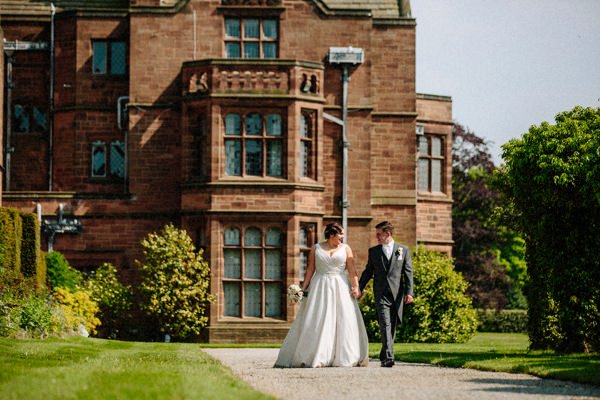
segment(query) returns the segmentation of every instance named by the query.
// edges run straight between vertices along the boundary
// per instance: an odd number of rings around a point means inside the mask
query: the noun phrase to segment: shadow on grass
[[[491,379],[472,379],[468,381],[486,386],[478,390],[485,392],[517,393],[528,395],[561,396],[567,396],[572,399],[580,397],[590,398],[600,395],[600,388],[589,385],[574,385],[559,381],[554,381],[542,380],[535,378],[513,379],[508,378],[504,379],[500,378],[495,378]]]
[[[404,353],[400,352],[395,357],[400,361],[416,363],[426,363],[457,368],[464,367],[478,369],[530,374],[545,378],[553,378],[600,386],[600,354],[572,354],[560,355],[550,352],[458,352],[436,351],[412,351]]]

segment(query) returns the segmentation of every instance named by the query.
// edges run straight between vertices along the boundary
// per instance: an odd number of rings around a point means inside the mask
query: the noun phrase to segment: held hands
[[[405,304],[409,304],[413,303],[414,300],[412,295],[405,295],[404,298],[404,302]]]
[[[359,299],[362,295],[362,294],[359,288],[355,286],[354,285],[351,289],[351,294],[355,299]]]

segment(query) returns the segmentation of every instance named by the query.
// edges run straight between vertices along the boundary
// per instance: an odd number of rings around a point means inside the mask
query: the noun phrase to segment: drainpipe
[[[129,96],[120,96],[117,100],[117,119],[118,129],[124,131],[124,193],[128,193],[129,191],[128,185],[129,181],[128,176],[128,159],[129,161],[128,152],[128,126],[123,127],[123,113],[127,113],[128,102]]]
[[[343,148],[342,153],[342,170],[343,174],[342,179],[342,226],[347,236],[348,212],[349,203],[348,198],[348,153],[349,143],[347,133],[347,127],[348,101],[347,97],[348,89],[348,65],[343,63],[342,76],[343,91],[342,96],[342,118],[343,122],[342,129],[342,144]]]
[[[347,132],[348,100],[348,92],[349,72],[350,68],[356,67],[364,62],[364,52],[362,48],[356,48],[350,47],[330,47],[328,53],[328,61],[333,65],[340,65],[342,68],[342,82],[343,86],[342,101],[342,120],[338,122],[336,119],[326,115],[324,117],[333,121],[342,126],[342,200],[341,204],[342,210],[342,224],[346,237],[348,237],[347,225],[349,204],[348,197],[348,152],[349,144]]]
[[[55,63],[54,59],[55,41],[54,35],[55,25],[55,13],[56,9],[53,3],[51,3],[51,14],[50,47],[50,71],[49,94],[49,130],[48,165],[48,189],[51,193],[53,190],[53,136],[54,114],[54,78]]]
[[[10,192],[11,174],[11,154],[14,149],[11,146],[12,113],[12,93],[13,85],[12,76],[13,50],[4,50],[7,57],[6,68],[7,95],[6,98],[6,138],[5,161],[5,179],[6,185],[5,190]]]

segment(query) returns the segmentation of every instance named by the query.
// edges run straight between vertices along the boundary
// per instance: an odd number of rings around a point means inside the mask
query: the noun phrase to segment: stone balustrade
[[[318,63],[294,60],[246,60],[212,59],[187,62],[183,64],[182,73],[183,96],[212,96],[241,95],[245,94],[252,95],[305,96],[321,100],[323,96],[322,91],[324,66]]]

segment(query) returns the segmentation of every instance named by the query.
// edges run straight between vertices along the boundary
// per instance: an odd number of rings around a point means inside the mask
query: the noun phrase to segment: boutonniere
[[[402,260],[403,250],[400,246],[396,251],[395,254],[397,259],[400,261]]]

